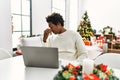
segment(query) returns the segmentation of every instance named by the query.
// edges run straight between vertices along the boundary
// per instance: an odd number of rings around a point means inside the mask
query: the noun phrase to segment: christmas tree
[[[80,25],[79,25],[77,30],[80,34],[82,36],[83,40],[90,40],[90,36],[94,36],[94,33],[92,27],[91,29],[91,24],[89,18],[88,17],[87,10],[82,17],[82,20],[80,21]]]

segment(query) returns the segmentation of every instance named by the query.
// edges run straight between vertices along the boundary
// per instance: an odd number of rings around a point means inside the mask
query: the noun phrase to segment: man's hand
[[[46,41],[50,33],[52,32],[51,29],[47,29],[44,31],[43,42],[47,42]]]

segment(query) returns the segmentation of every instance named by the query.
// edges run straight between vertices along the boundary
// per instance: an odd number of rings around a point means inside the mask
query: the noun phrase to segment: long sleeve
[[[76,46],[77,52],[75,54],[77,58],[77,61],[81,63],[82,63],[82,60],[86,58],[87,58],[87,54],[88,52],[86,48],[84,43],[80,34],[76,34]]]

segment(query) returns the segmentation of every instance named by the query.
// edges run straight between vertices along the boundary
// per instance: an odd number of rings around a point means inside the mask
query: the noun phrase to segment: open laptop
[[[40,47],[26,46],[21,46],[21,48],[23,56],[24,62],[26,67],[36,67],[51,68],[58,68],[59,67],[58,52],[58,48],[44,47]]]

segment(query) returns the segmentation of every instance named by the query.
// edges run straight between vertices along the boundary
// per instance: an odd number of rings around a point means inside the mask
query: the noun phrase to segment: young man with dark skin
[[[48,43],[49,45],[49,47],[57,47],[59,51],[59,58],[70,60],[80,60],[78,61],[82,60],[82,59],[87,57],[87,51],[81,36],[79,33],[69,30],[65,29],[64,26],[64,21],[62,16],[58,13],[52,13],[52,14],[46,17],[46,20],[48,24],[49,28],[47,28],[44,32],[43,41],[44,43]],[[54,33],[55,35],[51,37],[50,36],[51,33]]]

